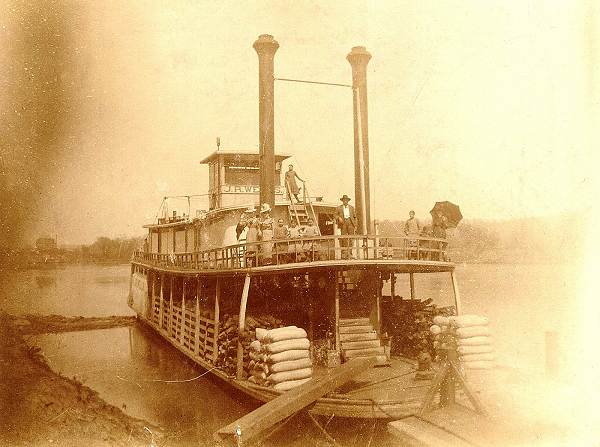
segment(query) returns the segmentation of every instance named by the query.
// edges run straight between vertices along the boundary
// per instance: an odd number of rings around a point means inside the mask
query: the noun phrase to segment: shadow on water
[[[75,378],[98,392],[102,398],[111,404],[121,408],[129,415],[146,420],[162,428],[167,433],[161,444],[183,446],[214,445],[212,434],[218,429],[258,407],[259,403],[213,376],[187,358],[144,325],[140,324],[133,327],[37,336],[33,342],[40,347],[52,369],[66,376]],[[322,419],[322,423],[341,445],[385,445],[385,425],[369,422],[334,419],[328,423]],[[294,446],[315,445],[328,445],[326,438],[303,413],[292,418],[259,444],[268,446],[289,445]]]

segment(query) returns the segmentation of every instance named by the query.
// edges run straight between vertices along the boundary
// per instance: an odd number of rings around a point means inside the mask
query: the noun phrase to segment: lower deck
[[[374,356],[388,363],[361,372],[343,386],[315,402],[310,411],[316,414],[364,418],[400,418],[416,413],[431,384],[430,380],[416,379],[417,362],[394,353],[394,346],[402,346],[402,355],[415,355],[422,348],[421,341],[431,325],[423,317],[429,301],[394,299],[394,276],[377,269],[333,270],[297,275],[281,273],[275,276],[213,277],[189,277],[143,268],[135,264],[132,269],[131,291],[129,303],[141,319],[186,356],[233,386],[260,401],[266,402],[281,394],[272,388],[258,385],[248,380],[251,370],[249,345],[257,328],[270,328],[295,325],[306,329],[313,366],[312,377],[327,376],[336,365],[352,357]],[[392,287],[390,296],[381,295],[386,281]],[[406,349],[411,342],[408,338],[416,341],[411,352]]]

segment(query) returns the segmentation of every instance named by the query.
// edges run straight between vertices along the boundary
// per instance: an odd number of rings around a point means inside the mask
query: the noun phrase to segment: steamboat
[[[352,90],[354,117],[355,197],[357,222],[355,234],[340,234],[337,203],[327,202],[302,188],[302,200],[295,201],[281,178],[288,155],[274,152],[274,82],[279,79],[274,77],[274,57],[279,45],[271,35],[261,35],[254,44],[259,64],[259,150],[224,150],[219,148],[200,162],[209,166],[208,195],[183,197],[188,211],[168,209],[169,199],[163,202],[163,214],[146,227],[148,234],[143,249],[135,252],[131,265],[131,282],[128,302],[140,319],[181,352],[225,382],[261,402],[268,402],[286,392],[252,381],[248,368],[249,344],[257,327],[294,326],[305,329],[310,345],[313,379],[333,374],[353,359],[368,357],[375,360],[340,387],[314,400],[310,414],[343,417],[397,419],[416,414],[431,385],[432,376],[416,377],[420,324],[428,330],[432,313],[460,314],[460,301],[453,263],[447,257],[445,240],[428,237],[389,237],[378,234],[376,223],[371,219],[366,68],[371,56],[364,47],[354,47],[347,56],[352,70],[352,85],[337,84]],[[269,210],[276,226],[281,219],[286,226],[303,228],[312,220],[314,233],[300,237],[245,239],[239,225],[258,209]],[[426,276],[446,279],[452,300],[444,309],[436,308],[418,287]]]

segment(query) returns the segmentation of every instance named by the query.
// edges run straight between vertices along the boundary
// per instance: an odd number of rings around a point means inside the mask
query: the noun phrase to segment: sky
[[[275,76],[350,84],[352,71],[345,57],[353,46],[364,45],[373,55],[368,67],[370,159],[374,218],[403,220],[412,208],[424,219],[436,201],[449,200],[459,204],[465,218],[504,219],[590,212],[595,196],[594,172],[598,157],[592,141],[598,103],[598,9],[593,2],[561,1],[302,1],[220,2],[173,0],[169,1],[45,1],[2,1],[0,37],[7,44],[0,48],[2,159],[1,208],[8,212],[3,225],[15,240],[33,240],[41,234],[57,234],[60,243],[90,243],[101,235],[109,237],[143,235],[142,225],[153,220],[163,196],[206,193],[208,168],[198,162],[214,150],[217,135],[224,149],[258,149],[258,66],[253,44],[259,34],[272,34],[281,45],[275,57]],[[308,181],[310,192],[334,202],[344,193],[353,195],[353,150],[352,101],[350,89],[276,82],[275,94],[275,152],[289,153],[299,175]]]

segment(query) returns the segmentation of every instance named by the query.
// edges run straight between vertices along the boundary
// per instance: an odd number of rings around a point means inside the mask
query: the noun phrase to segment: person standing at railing
[[[287,227],[284,222],[284,218],[279,218],[275,227],[273,231],[273,237],[274,241],[287,239],[289,236],[289,232]],[[281,261],[281,258],[287,256],[287,247],[281,242],[275,242],[275,252],[274,259],[277,264]]]
[[[304,242],[303,247],[304,252],[306,257],[311,260],[319,259],[319,243],[313,240]],[[309,218],[305,227],[304,225],[303,236],[305,238],[312,238],[319,237],[320,233],[319,229],[315,224],[313,219]]]
[[[448,228],[447,223],[447,219],[441,211],[437,211],[433,218],[432,224],[433,228],[433,238],[446,239],[447,236],[446,229]],[[437,246],[439,251],[436,255],[436,260],[444,260],[445,258],[444,252],[447,245],[447,242],[438,242]]]
[[[409,219],[405,221],[404,234],[409,237],[406,242],[407,257],[410,259],[417,259],[417,254],[418,238],[421,231],[421,226],[419,221],[415,217],[415,213],[412,209],[409,213]]]
[[[336,220],[342,236],[347,235],[354,235],[357,227],[357,220],[354,208],[349,205],[350,199],[345,193],[340,199],[343,203],[336,208]],[[347,259],[351,256],[351,246],[352,244],[350,240],[342,238],[340,241],[340,245],[342,247],[342,258]]]
[[[302,243],[298,241],[303,235],[303,228],[299,227],[296,220],[292,220],[289,228],[288,229],[288,236],[290,239],[294,239],[297,241],[290,242],[288,246],[288,252],[291,262],[300,262],[304,260],[304,255],[302,251]]]
[[[294,166],[290,164],[284,178],[287,192],[289,198],[292,202],[291,196],[293,195],[298,203],[302,203],[301,202],[298,197],[300,189],[296,182],[296,178],[304,184],[304,180],[301,179],[294,170]]]
[[[260,227],[259,238],[261,241],[259,255],[262,264],[272,264],[273,249],[273,245],[271,241],[273,240],[273,220],[271,216],[271,208],[269,204],[263,203],[260,210]]]
[[[257,243],[259,239],[260,227],[260,223],[257,212],[254,212],[254,216],[248,213],[248,217],[246,217],[246,224],[247,228],[246,239],[246,249],[245,253],[246,259],[246,265],[249,267],[255,265],[256,261],[257,247]]]

